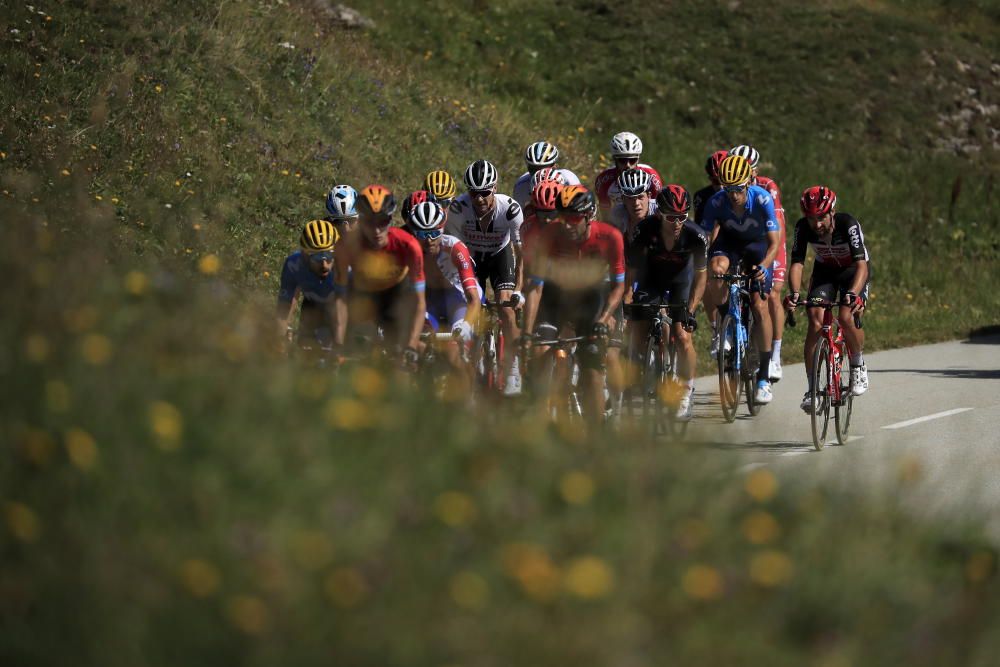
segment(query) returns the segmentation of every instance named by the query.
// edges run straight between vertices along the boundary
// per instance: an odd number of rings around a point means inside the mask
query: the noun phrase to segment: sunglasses
[[[568,225],[577,226],[586,222],[589,218],[589,216],[585,214],[565,214],[565,213],[560,216],[563,222]]]
[[[615,158],[615,164],[624,164],[632,166],[637,165],[639,161],[639,157],[629,158],[619,157],[621,158]]]
[[[724,186],[723,189],[726,193],[730,194],[735,193],[741,193],[747,190],[747,185],[733,185],[731,186]]]
[[[539,220],[548,221],[556,220],[559,216],[558,212],[553,210],[552,211],[536,210],[536,215]]]
[[[675,215],[663,214],[662,216],[665,221],[672,223],[681,223],[688,220],[689,216],[688,214],[680,215]]]
[[[308,261],[315,264],[319,264],[323,262],[332,262],[334,258],[333,252],[329,251],[322,251],[324,252],[319,252],[308,255]]]
[[[468,191],[471,197],[482,198],[486,198],[493,194],[493,189],[480,190],[476,190],[470,189]]]
[[[432,230],[415,230],[414,235],[417,239],[422,240],[433,240],[438,238],[442,236],[443,232],[441,229],[436,229]]]

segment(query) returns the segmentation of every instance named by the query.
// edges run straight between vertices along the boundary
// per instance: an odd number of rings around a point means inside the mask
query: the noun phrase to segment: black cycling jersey
[[[693,198],[694,221],[699,227],[703,227],[704,211],[706,203],[718,190],[713,185],[709,185],[694,193]],[[703,230],[710,235],[712,231],[710,228]]]
[[[860,260],[868,261],[869,257],[860,223],[852,216],[846,213],[835,213],[834,224],[831,236],[828,240],[822,238],[814,231],[805,217],[799,219],[796,223],[790,263],[805,263],[808,245],[813,247],[815,254],[815,261],[820,264],[832,267],[846,267]]]
[[[640,222],[636,236],[628,246],[628,265],[638,272],[640,282],[646,282],[646,276],[661,278],[674,275],[693,264],[694,270],[705,270],[707,263],[708,236],[703,230],[691,221],[685,221],[679,236],[669,250],[661,233],[661,222],[657,217],[651,216]]]

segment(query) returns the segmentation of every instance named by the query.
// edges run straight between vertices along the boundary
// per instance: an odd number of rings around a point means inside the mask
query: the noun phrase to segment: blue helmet
[[[356,207],[356,203],[358,196],[357,191],[352,187],[348,185],[336,185],[330,191],[326,200],[326,208],[330,215],[335,220],[340,220],[357,217],[358,213]]]

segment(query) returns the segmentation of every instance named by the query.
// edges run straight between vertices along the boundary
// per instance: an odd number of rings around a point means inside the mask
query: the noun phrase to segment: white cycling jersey
[[[516,182],[513,191],[513,197],[522,207],[527,205],[531,199],[531,182],[533,174],[530,172],[525,172]],[[555,171],[561,174],[566,185],[580,185],[581,181],[577,175],[568,169],[560,168]]]
[[[464,243],[459,238],[444,233],[441,237],[441,250],[435,257],[435,262],[444,281],[460,293],[464,295],[467,288],[481,295],[480,286],[475,276],[474,265],[470,252]],[[431,271],[425,270],[427,274],[427,290],[443,288]]]
[[[625,244],[627,245],[634,239],[638,229],[638,221],[629,231],[629,222],[628,213],[625,208],[624,204],[620,202],[612,207],[609,217],[611,224],[622,233]],[[655,214],[658,210],[657,200],[650,198],[647,216]]]
[[[474,255],[496,255],[512,242],[516,245],[520,245],[520,227],[523,221],[523,213],[520,205],[510,196],[499,194],[494,195],[495,202],[492,212],[488,212],[481,223],[472,206],[469,194],[463,193],[451,202],[445,233],[459,237]]]

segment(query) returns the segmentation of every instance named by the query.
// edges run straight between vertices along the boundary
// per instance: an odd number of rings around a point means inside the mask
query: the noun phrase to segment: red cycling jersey
[[[425,286],[423,254],[419,242],[410,234],[400,228],[392,227],[388,231],[388,242],[384,248],[373,248],[364,239],[360,229],[353,230],[338,247],[338,260],[343,259],[343,266],[338,268],[337,284],[343,286],[347,285],[347,266],[352,269],[353,287],[366,292],[379,292],[392,288],[400,283],[409,275],[412,285],[416,291],[423,291]]]
[[[533,280],[540,282],[550,281],[565,289],[584,289],[594,287],[604,282],[606,276],[613,283],[623,282],[625,274],[624,244],[622,235],[616,228],[604,222],[592,221],[586,239],[580,242],[568,237],[560,224],[550,224],[540,228],[529,237],[531,250],[532,265],[529,269]]]
[[[612,205],[619,202],[621,198],[617,185],[617,181],[619,173],[617,167],[613,166],[603,170],[594,180],[594,191],[598,199],[599,205],[602,209],[610,209]],[[663,187],[663,181],[658,171],[649,165],[640,163],[637,168],[648,173],[652,176],[650,187],[650,197],[655,198]]]
[[[434,261],[427,264],[428,289],[442,289],[453,288],[462,293],[482,294],[474,270],[474,263],[467,247],[462,241],[453,236],[445,234],[441,236],[441,248],[439,253],[434,257]]]
[[[787,262],[786,245],[786,226],[784,210],[781,202],[780,191],[775,181],[767,177],[757,176],[755,184],[766,189],[772,197],[776,216],[776,220],[780,228],[780,234],[779,247],[773,265],[773,282],[784,282],[786,277]]]

